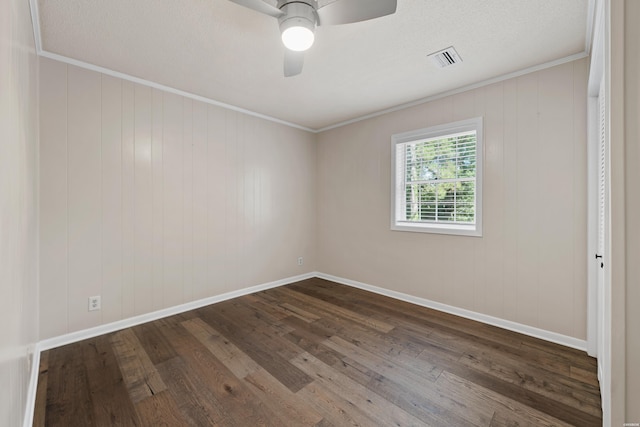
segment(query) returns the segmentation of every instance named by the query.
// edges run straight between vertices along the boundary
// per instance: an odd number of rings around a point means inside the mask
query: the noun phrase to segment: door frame
[[[601,394],[604,426],[610,425],[611,409],[611,350],[610,333],[611,329],[610,266],[610,226],[608,213],[610,209],[610,196],[609,129],[609,81],[610,77],[607,68],[606,48],[608,41],[607,33],[609,29],[607,23],[607,0],[596,0],[593,39],[588,86],[587,123],[588,123],[587,160],[588,215],[587,268],[588,287],[587,292],[587,352],[598,360],[598,376]],[[602,84],[604,85],[605,111],[605,150],[606,156],[605,219],[604,254],[601,260],[595,258],[598,248],[599,211],[598,206],[598,191],[600,127],[600,112],[599,97]],[[600,267],[600,261],[605,262],[604,273]],[[599,287],[599,274],[602,282]]]

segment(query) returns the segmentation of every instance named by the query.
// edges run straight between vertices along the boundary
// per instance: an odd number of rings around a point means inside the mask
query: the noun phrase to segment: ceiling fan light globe
[[[301,26],[292,26],[285,29],[282,33],[282,41],[286,48],[293,51],[306,51],[314,44],[314,32],[308,28]]]

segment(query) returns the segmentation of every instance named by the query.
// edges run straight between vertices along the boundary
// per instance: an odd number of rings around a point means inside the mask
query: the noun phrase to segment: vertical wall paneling
[[[136,84],[134,88],[134,240],[134,302],[136,314],[142,314],[153,310],[153,220],[153,180],[152,157],[152,92],[151,88]]]
[[[206,179],[207,187],[207,202],[208,206],[206,230],[207,234],[207,292],[214,287],[225,287],[224,267],[226,263],[225,238],[226,214],[226,192],[227,186],[225,172],[225,135],[226,111],[216,106],[208,106],[207,126],[208,130],[207,141],[207,175]]]
[[[584,126],[587,61],[579,60],[324,132],[318,136],[318,244],[319,272],[354,280],[581,339],[585,337],[585,259],[582,255],[586,243],[585,174],[586,140]],[[390,142],[392,134],[479,116],[484,118],[483,235],[479,238],[390,231],[389,225],[390,184],[376,186],[371,183],[390,181],[388,166],[376,172],[369,166],[377,162],[390,165]]]
[[[239,155],[239,113],[228,110],[225,111],[224,142],[224,162],[222,166],[224,175],[225,189],[225,201],[224,205],[226,209],[224,213],[225,224],[224,229],[224,248],[223,255],[225,265],[232,267],[224,270],[223,280],[225,289],[233,287],[237,282],[238,246],[238,238],[240,235],[238,227],[239,222],[238,217],[241,214],[238,203],[239,197],[237,189],[239,179],[238,172],[242,173],[243,165],[242,159]]]
[[[255,172],[257,164],[256,160],[255,152],[252,148],[252,143],[255,139],[255,129],[256,119],[245,117],[244,123],[242,129],[243,136],[242,151],[242,157],[244,161],[242,175],[242,185],[239,189],[242,199],[243,212],[241,240],[240,245],[243,251],[240,255],[240,260],[256,258],[259,254],[256,250],[256,236],[254,235],[255,227],[255,201],[256,197],[255,186]],[[238,270],[240,286],[245,286],[253,281],[255,270],[247,268],[241,268]]]
[[[164,255],[163,259],[164,271],[164,286],[163,291],[165,298],[164,304],[175,305],[183,302],[182,278],[183,274],[183,211],[182,207],[183,197],[183,98],[176,95],[164,93],[163,120],[163,182],[164,202]]]
[[[54,336],[66,332],[68,327],[68,223],[67,210],[68,206],[67,165],[67,67],[61,63],[46,59],[41,59],[41,76],[40,109],[49,113],[40,115],[40,133],[47,136],[40,145],[40,243],[40,252],[48,256],[40,256],[40,333],[45,336]],[[57,319],[56,323],[45,320],[53,318]]]
[[[540,203],[540,195],[544,193],[544,189],[539,186],[539,178],[542,161],[540,154],[539,131],[540,133],[538,87],[539,73],[534,73],[517,78],[517,141],[516,178],[518,182],[517,194],[517,242],[516,253],[517,279],[515,284],[517,289],[517,321],[524,324],[539,326],[539,252],[544,242],[537,238],[540,234],[539,209],[543,208],[544,203]]]
[[[132,82],[122,81],[122,178],[121,182],[122,202],[122,252],[121,250],[123,276],[122,281],[122,299],[120,303],[123,319],[138,314],[135,307],[135,187],[135,86]]]
[[[504,301],[503,310],[505,319],[513,321],[519,321],[518,315],[517,270],[518,220],[518,178],[517,171],[518,147],[516,143],[518,135],[517,107],[518,93],[517,80],[513,79],[502,83],[503,91],[503,119],[501,128],[503,135],[503,163],[501,167],[503,174],[502,188],[503,192],[503,205],[496,207],[503,211],[503,227],[505,238],[503,245],[504,249],[504,259],[503,274],[504,286],[503,291]],[[485,132],[491,132],[490,130],[485,128]],[[485,169],[485,173],[492,173]]]
[[[193,144],[192,154],[193,158],[192,167],[193,190],[192,195],[194,201],[192,218],[193,236],[193,299],[199,299],[208,295],[208,242],[208,214],[209,204],[207,187],[208,169],[207,142],[208,126],[208,106],[199,102],[193,102],[192,118],[193,124],[192,140]]]
[[[42,281],[41,294],[58,302],[41,307],[42,339],[256,284],[315,270],[376,285],[580,338],[584,337],[584,258],[576,254],[584,244],[584,164],[583,95],[576,95],[586,79],[586,61],[577,61],[326,132],[314,135],[53,61],[43,60],[41,119],[43,133],[41,156],[41,240],[42,270],[52,274]],[[482,238],[393,232],[389,231],[390,135],[399,132],[481,115],[485,121],[484,234]],[[87,296],[103,295],[103,309],[97,313],[87,311]],[[305,256],[305,266],[297,267],[296,257]],[[547,251],[545,239],[554,239],[554,247]],[[315,264],[316,246],[321,263]]]
[[[587,152],[584,148],[584,143],[587,139],[587,112],[575,106],[586,105],[588,101],[583,82],[588,80],[589,70],[574,63],[573,68],[573,81],[574,115],[572,120],[573,126],[573,165],[572,188],[571,192],[573,196],[573,217],[577,220],[573,220],[573,243],[572,252],[573,274],[571,280],[574,285],[572,294],[574,322],[574,335],[580,334],[580,329],[575,330],[575,325],[583,325],[586,330],[587,314],[584,309],[587,305],[587,288],[581,284],[587,283],[587,269],[583,267],[585,262],[594,262],[587,252],[587,238],[588,234],[583,231],[588,228],[587,217],[579,214],[586,211],[588,206],[587,197],[587,189],[584,185],[585,177],[588,173],[587,168]]]
[[[483,230],[485,236],[482,240],[486,243],[483,248],[485,268],[484,272],[485,278],[484,287],[479,294],[477,310],[499,318],[504,318],[504,304],[505,300],[504,291],[505,226],[504,203],[504,118],[504,87],[501,83],[485,87],[486,100],[484,118],[485,137],[484,142],[484,172],[483,181],[484,215],[494,220],[485,222]]]
[[[39,173],[39,124],[38,93],[39,61],[36,52],[29,2],[20,0],[0,1],[0,323],[0,376],[2,383],[0,391],[0,426],[28,426],[33,408],[32,381],[37,375],[38,366],[33,366],[34,348],[38,340],[38,259],[39,217],[38,213]],[[63,180],[49,164],[42,178],[53,178],[53,182],[43,188],[46,193],[41,208],[61,213],[60,217],[47,220],[50,225],[64,225],[66,218],[64,210],[65,192],[57,200],[54,191],[66,189]],[[66,160],[64,144],[65,121],[59,123],[54,117],[43,121],[41,129],[52,129],[55,141],[43,149],[54,157],[52,163],[64,164]],[[56,106],[59,100],[65,105],[65,89],[64,70],[55,69],[49,79],[62,85],[42,95],[43,103]],[[64,291],[66,286],[66,252],[46,262],[44,266],[46,273],[61,281],[59,290]],[[53,297],[47,303],[60,303],[61,306],[45,306],[48,313],[61,314],[66,318],[65,293],[55,290],[44,295]],[[42,233],[54,240],[48,243],[49,249],[66,238],[64,231],[60,237],[53,229]],[[59,330],[55,325],[47,330]],[[65,112],[56,117],[64,118]]]
[[[51,60],[42,60],[44,70],[41,81],[42,184],[41,213],[42,304],[41,321],[43,339],[197,300],[316,270],[313,253],[306,254],[304,267],[297,266],[295,255],[306,245],[315,246],[315,135],[280,125]],[[88,312],[88,296],[102,295],[102,310]]]
[[[461,238],[453,241],[449,239],[449,254],[448,261],[450,264],[450,274],[455,279],[451,281],[450,288],[456,292],[451,293],[453,305],[470,310],[474,310],[475,300],[477,293],[477,283],[478,279],[475,274],[477,255],[475,249],[476,239],[469,239]],[[457,121],[466,119],[476,117],[476,98],[479,91],[468,91],[453,96],[452,115],[449,121]],[[466,268],[459,268],[462,264]]]
[[[153,211],[150,220],[153,228],[152,249],[152,303],[154,310],[158,310],[164,306],[164,266],[163,262],[164,244],[164,226],[163,195],[164,195],[163,176],[163,92],[157,89],[152,89],[152,138],[151,147],[152,169],[152,187]]]
[[[122,174],[122,85],[120,80],[103,74],[101,82],[102,86],[102,114],[101,169],[102,175],[101,179],[102,213],[101,221],[102,263],[101,267],[102,277],[101,288],[103,322],[112,322],[122,318],[123,267],[122,248],[123,241]]]
[[[183,193],[183,199],[182,203],[183,209],[183,273],[182,281],[183,283],[183,300],[190,301],[193,297],[193,281],[194,274],[193,269],[194,265],[193,260],[193,176],[193,101],[184,97],[183,102]]]
[[[85,325],[94,326],[101,323],[101,311],[88,312],[88,297],[100,294],[101,288],[101,241],[101,199],[99,190],[101,186],[101,94],[101,78],[99,74],[78,68],[69,68],[68,73],[68,132],[67,136],[68,170],[68,251],[70,260],[68,274],[69,316],[69,327],[73,329],[80,328]]]
[[[540,238],[543,243],[539,250],[539,287],[540,315],[539,324],[543,329],[559,331],[567,336],[573,333],[573,324],[564,320],[568,317],[573,318],[573,286],[565,286],[573,281],[573,261],[573,227],[562,220],[561,216],[573,214],[573,172],[574,168],[573,125],[573,63],[540,71],[539,103],[540,115],[539,152],[541,165],[538,179],[540,192],[544,192],[544,203],[537,208]]]

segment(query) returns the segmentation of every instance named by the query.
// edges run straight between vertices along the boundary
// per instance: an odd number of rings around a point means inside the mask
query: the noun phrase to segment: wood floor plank
[[[111,336],[111,340],[115,354],[119,362],[128,391],[132,401],[136,403],[162,391],[166,389],[166,386],[132,329],[126,329],[115,333]]]
[[[82,347],[82,357],[85,362],[88,385],[91,395],[93,414],[96,426],[129,426],[142,424],[127,393],[127,389],[124,383],[122,374],[108,336],[104,335],[95,338]]]
[[[243,298],[246,302],[259,309],[269,314],[274,318],[281,320],[290,316],[292,314],[281,307],[276,303],[275,304],[271,301],[265,301],[261,294],[256,294],[245,295]]]
[[[309,323],[320,319],[320,317],[301,308],[288,303],[283,303],[278,305],[283,308],[292,315],[299,318],[304,321],[309,322]]]
[[[584,352],[579,350],[562,346],[561,345],[545,341],[531,337],[523,336],[522,343],[524,350],[530,353],[543,353],[558,361],[562,361],[572,366],[577,366],[589,370],[597,369],[597,359],[587,356],[586,358]]]
[[[323,385],[327,388],[341,390],[341,395],[351,403],[373,418],[379,423],[390,426],[425,426],[429,425],[393,404],[389,405],[387,401],[375,393],[344,375],[328,366],[318,359],[307,353],[305,353],[295,358],[292,363],[315,378],[316,382]]]
[[[168,425],[221,426],[349,426],[429,425],[437,427],[538,426],[597,426],[602,424],[596,362],[583,352],[411,304],[321,279],[311,279],[229,300],[41,353],[34,426]]]
[[[245,384],[238,378],[204,346],[179,324],[166,324],[162,331],[176,346],[176,351],[185,364],[191,375],[197,377],[198,388],[196,392],[206,389],[219,404],[219,408],[223,408],[228,415],[228,419],[234,420],[235,425],[272,425],[269,420],[274,418],[273,414],[260,402],[256,402]]]
[[[175,426],[182,426],[186,425],[186,421],[182,418],[181,413],[174,399],[168,390],[164,390],[156,394],[135,404],[135,409],[142,421],[141,425],[150,427]],[[135,424],[122,424],[128,426]]]
[[[49,362],[48,362],[50,353],[49,351],[41,352],[38,378],[38,382],[36,394],[36,400],[34,408],[33,427],[42,427],[45,425],[46,409],[46,402],[48,382],[48,368]]]
[[[399,365],[389,364],[387,360],[370,353],[337,337],[333,337],[325,341],[326,345],[385,377],[399,383],[404,387],[414,390],[424,399],[438,404],[436,405],[443,410],[438,412],[444,417],[453,414],[465,419],[474,426],[482,416],[482,409],[471,406],[466,406],[464,402],[457,400],[455,396],[442,393],[435,383],[441,371],[439,368],[434,376],[433,366],[426,365],[423,373],[418,369],[408,369]]]
[[[592,415],[601,416],[602,414],[600,407],[599,394],[592,385],[582,383],[569,377],[558,376],[539,367],[535,368],[519,360],[513,359],[496,352],[484,353],[470,354],[466,355],[460,359],[460,363],[491,375],[502,380],[513,384],[517,384],[521,387],[541,395],[556,399],[562,403],[579,409]]]
[[[302,371],[290,364],[288,360],[279,355],[274,347],[275,341],[275,336],[266,336],[262,337],[250,336],[250,330],[243,329],[237,319],[238,318],[228,317],[221,313],[210,311],[202,313],[202,318],[211,325],[215,325],[218,330],[242,351],[254,360],[286,386],[294,393],[312,381],[312,379]]]
[[[249,389],[279,418],[281,426],[316,426],[324,417],[312,408],[297,394],[292,392],[286,387],[266,371],[262,369],[258,369],[245,377],[244,380],[250,385]]]
[[[194,374],[182,358],[177,356],[156,366],[163,379],[168,386],[168,390],[176,404],[186,425],[199,426],[218,425],[231,426],[235,425],[233,418],[214,395],[207,385],[204,379]]]
[[[387,333],[383,333],[355,324],[346,327],[334,319],[324,318],[313,322],[314,325],[325,327],[333,332],[333,335],[338,336],[357,345],[364,345],[375,350],[393,357],[412,359],[421,353],[423,349],[421,346],[417,346],[415,342],[411,340],[398,341],[395,337],[395,328],[391,331]]]
[[[479,386],[473,382],[467,381],[448,372],[444,372],[442,376],[438,379],[438,384],[442,390],[452,395],[457,395],[468,403],[476,407],[483,407],[489,412],[493,413],[498,412],[501,414],[508,413],[512,414],[514,420],[523,420],[527,423],[532,423],[538,426],[548,426],[567,427],[571,425],[513,400],[508,397],[497,394],[489,389]],[[494,417],[486,425],[496,422]]]
[[[500,411],[496,411],[489,426],[490,427],[538,427],[540,424],[524,419],[511,411],[504,412]]]
[[[443,369],[423,361],[419,366],[410,366],[406,364],[398,364],[391,361],[384,355],[378,355],[336,336],[325,340],[324,345],[336,351],[352,358],[368,366],[383,375],[392,378],[405,379],[411,381],[418,381],[423,380],[429,382],[434,382],[440,374]]]
[[[597,392],[599,385],[597,376],[597,372],[593,369],[586,369],[574,366],[570,366],[570,377],[578,381],[579,383],[592,385]]]
[[[337,362],[340,361],[343,355],[328,347],[323,344],[324,340],[317,337],[303,330],[288,333],[285,337],[297,345],[302,349],[318,358],[328,365],[332,365]]]
[[[87,340],[50,350],[47,389],[45,425],[50,426],[70,426],[79,425],[90,426],[94,425],[93,410],[91,400],[91,393],[88,382],[81,349],[91,341]]]
[[[251,302],[251,304],[269,313],[273,316],[282,319],[292,316],[295,316],[306,322],[317,320],[319,317],[298,307],[295,307],[290,304],[278,301],[264,293],[260,293],[258,294],[248,295],[246,300]]]
[[[551,399],[521,387],[515,384],[508,383],[490,375],[466,367],[461,364],[452,364],[444,370],[466,380],[491,390],[500,396],[507,396],[512,400],[563,421],[572,424],[588,426],[596,426],[601,424],[601,418],[563,404],[556,399]]]
[[[176,353],[171,343],[167,341],[165,337],[160,333],[155,323],[151,322],[135,326],[132,329],[151,361],[155,365],[176,357]]]
[[[568,376],[570,373],[570,360],[554,358],[548,353],[540,353],[522,348],[518,348],[490,340],[485,340],[474,335],[463,332],[450,328],[442,326],[433,329],[427,336],[423,336],[422,340],[429,344],[461,355],[476,355],[484,353],[492,354],[501,354],[514,360],[526,361],[537,366],[542,366],[547,370],[563,376]],[[417,356],[420,358],[430,359],[434,354],[430,351],[425,351],[424,356]]]
[[[307,385],[297,393],[304,400],[316,411],[323,414],[325,419],[333,425],[338,426],[346,426],[361,427],[381,425],[346,399],[342,397],[342,393],[333,391],[325,387],[321,384],[315,382]]]
[[[330,318],[336,316],[353,321],[382,332],[387,332],[393,329],[394,325],[376,319],[371,317],[361,315],[354,311],[345,309],[339,306],[328,303],[320,299],[312,297],[303,293],[290,290],[285,288],[281,289],[276,288],[269,290],[277,295],[287,294],[292,298],[296,300],[304,306],[308,307],[312,307],[321,313],[314,313],[317,315]]]
[[[370,313],[378,318],[387,319],[392,319],[397,326],[412,327],[423,333],[444,326],[468,334],[481,337],[483,340],[496,342],[516,348],[521,347],[523,339],[529,338],[517,333],[499,328],[446,313],[423,307],[419,307],[407,302],[376,294],[355,288],[349,288],[348,293],[349,297],[337,299],[341,306],[357,307],[357,311],[366,315]],[[319,286],[331,282],[315,277],[313,287],[296,284],[290,286],[299,291],[311,294],[323,293],[331,295],[343,285]],[[324,299],[333,298],[328,296]]]
[[[384,376],[348,357],[345,357],[332,367],[370,390],[424,422],[433,426],[447,426],[468,427],[477,425],[448,410],[437,401],[428,399],[418,390]]]
[[[250,303],[242,298],[225,301],[216,306],[216,311],[231,317],[241,318],[246,325],[256,331],[261,331],[267,334],[274,335],[284,335],[292,330],[287,325],[280,321],[279,316],[272,316],[268,310],[262,310],[257,306]]]
[[[212,327],[200,319],[193,319],[182,323],[183,327],[188,331],[199,341],[238,378],[241,379],[261,368],[255,361],[245,354],[237,347]]]

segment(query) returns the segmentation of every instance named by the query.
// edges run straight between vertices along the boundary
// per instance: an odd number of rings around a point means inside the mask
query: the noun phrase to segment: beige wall
[[[31,369],[30,362],[34,344],[37,339],[37,229],[36,209],[37,201],[37,60],[35,53],[29,5],[25,0],[0,0],[0,325],[0,426],[22,426]]]
[[[562,65],[325,132],[318,136],[318,271],[416,296],[581,339],[586,339],[586,104],[587,59]],[[484,116],[484,236],[479,238],[390,231],[390,159],[392,134],[477,116]]]
[[[624,198],[625,220],[624,228],[626,263],[626,285],[623,294],[625,321],[625,334],[619,345],[614,351],[625,352],[625,370],[621,372],[614,370],[619,376],[613,380],[625,386],[625,411],[624,422],[640,422],[640,266],[640,204],[640,132],[640,2],[633,0],[625,0],[624,5],[624,53],[619,44],[613,49],[620,49],[619,53],[624,55],[624,94],[616,93],[617,99],[621,100],[620,94],[624,99],[624,152],[623,156],[625,177]]]
[[[309,133],[41,57],[41,193],[40,204],[41,226],[41,338],[56,336],[191,301],[289,277],[315,270],[315,136]],[[102,295],[102,311],[87,311],[88,296]],[[297,256],[304,256],[304,266],[297,266]]]
[[[624,86],[625,106],[625,149],[624,158],[625,162],[626,240],[626,329],[626,373],[626,422],[640,422],[640,254],[640,61],[640,3],[636,0],[625,0],[625,44],[624,48],[625,74]]]
[[[610,142],[610,248],[610,331],[610,384],[604,384],[604,393],[611,397],[611,413],[604,425],[617,426],[627,422],[632,423],[639,422],[637,384],[640,379],[638,372],[638,327],[637,318],[638,292],[638,225],[637,221],[638,211],[637,172],[638,152],[637,127],[638,115],[638,88],[637,75],[628,74],[638,70],[638,29],[638,10],[634,0],[613,0],[605,2],[608,12],[608,48],[605,71],[610,92],[610,115],[609,120]]]

